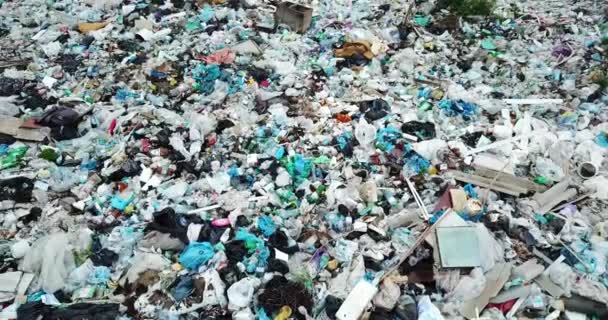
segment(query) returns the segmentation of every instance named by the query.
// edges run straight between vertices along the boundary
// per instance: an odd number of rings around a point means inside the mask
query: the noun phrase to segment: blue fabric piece
[[[176,302],[180,302],[187,298],[189,296],[190,296],[193,291],[194,285],[192,277],[188,276],[184,276],[183,278],[182,276],[176,286],[172,289],[171,293]]]
[[[268,237],[273,234],[276,230],[277,228],[274,222],[270,217],[266,216],[262,216],[258,218],[258,227],[266,237]]]
[[[95,267],[93,271],[89,276],[87,280],[88,283],[94,285],[105,285],[109,280],[111,276],[111,271],[108,267],[104,266],[97,266],[99,267]]]
[[[184,250],[181,254],[179,258],[179,262],[189,270],[196,270],[203,264],[209,261],[214,255],[214,250],[212,245],[208,242],[191,242]]]

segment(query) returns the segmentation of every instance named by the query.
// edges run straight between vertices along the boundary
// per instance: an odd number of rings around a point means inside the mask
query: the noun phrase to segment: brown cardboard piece
[[[0,117],[0,133],[12,136],[17,139],[20,140],[36,141],[38,142],[42,141],[49,136],[50,132],[50,128],[45,127],[35,128],[30,128],[21,126],[25,123],[21,119],[12,117]]]

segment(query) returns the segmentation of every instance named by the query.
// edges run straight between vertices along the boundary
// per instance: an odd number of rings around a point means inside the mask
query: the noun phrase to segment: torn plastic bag
[[[227,291],[228,300],[229,302],[228,309],[232,311],[238,310],[249,306],[255,292],[255,290],[260,284],[260,280],[256,278],[248,277],[250,278],[244,278],[230,286]]]
[[[404,123],[401,128],[402,132],[418,137],[421,140],[427,140],[435,138],[436,135],[435,126],[432,122],[409,121],[411,122]]]
[[[449,299],[456,301],[466,301],[471,300],[479,296],[482,292],[486,284],[486,279],[481,268],[474,268],[469,275],[462,276],[460,280],[456,286],[449,294]]]
[[[380,290],[373,299],[374,306],[389,310],[393,309],[397,303],[399,298],[401,295],[401,291],[398,285],[391,280],[390,278],[386,278],[380,286]]]
[[[13,79],[4,77],[0,77],[0,96],[14,96],[18,95],[20,91],[21,91],[25,84],[26,83],[22,80],[18,79]]]
[[[140,174],[142,170],[141,166],[139,162],[132,159],[127,159],[121,167],[121,168],[111,173],[108,177],[111,181],[118,181],[122,179],[128,177],[133,177]]]
[[[179,251],[184,248],[185,244],[178,239],[170,236],[170,234],[162,233],[158,231],[152,231],[144,236],[143,240],[139,243],[142,247],[151,248],[155,248],[163,250],[175,250]]]
[[[87,280],[94,271],[95,267],[93,263],[89,258],[86,261],[72,271],[69,276],[67,287],[66,285],[67,292],[71,292],[75,290],[85,286],[87,282]]]
[[[439,309],[432,303],[429,296],[425,295],[419,298],[418,305],[418,313],[419,315],[418,320],[445,320],[441,313]]]
[[[154,214],[154,220],[146,226],[145,232],[147,232],[155,230],[164,233],[169,234],[173,237],[177,238],[185,244],[190,243],[187,234],[187,229],[185,225],[182,225],[179,217],[172,208],[166,208]]]
[[[135,256],[132,259],[133,263],[125,275],[120,281],[121,285],[125,285],[125,282],[128,281],[128,283],[135,283],[138,278],[140,274],[147,270],[160,271],[167,267],[169,265],[169,261],[159,254],[151,253],[140,252],[136,252]]]
[[[20,266],[20,270],[34,273],[38,275],[38,280],[35,287],[44,289],[47,293],[52,293],[63,288],[65,286],[67,278],[70,273],[75,267],[74,259],[67,233],[57,233],[42,238],[38,240],[24,258]]]
[[[16,177],[0,181],[0,200],[12,200],[18,203],[25,203],[31,201],[34,184],[32,180],[26,177]]]
[[[94,265],[99,266],[104,266],[111,267],[118,258],[118,254],[106,248],[103,248],[100,242],[98,237],[94,237],[91,246],[92,256],[91,254],[90,258]]]
[[[17,311],[18,319],[36,319],[87,320],[91,319],[100,320],[116,320],[119,316],[119,304],[111,303],[106,304],[80,303],[57,307],[58,306],[45,305],[41,300],[20,305]]]
[[[219,273],[214,269],[209,269],[202,275],[205,281],[205,284],[203,296],[203,304],[206,306],[211,306],[218,305],[223,308],[227,306],[228,302],[225,294],[226,286],[220,277]]]
[[[45,112],[37,121],[38,124],[52,128],[51,129],[51,136],[57,140],[64,140],[73,139],[79,137],[78,130],[78,125],[81,119],[81,115],[73,109],[67,107],[57,106]]]
[[[359,112],[364,113],[366,120],[374,121],[382,118],[386,116],[390,110],[389,104],[385,100],[379,99],[368,101],[364,101],[359,103]]]
[[[18,105],[17,96],[11,96],[9,97],[0,97],[0,115],[5,116],[13,117],[19,114],[20,112]]]
[[[196,270],[202,265],[211,259],[214,255],[214,250],[212,246],[209,242],[191,242],[184,250],[179,257],[179,261],[182,265],[191,270]]]

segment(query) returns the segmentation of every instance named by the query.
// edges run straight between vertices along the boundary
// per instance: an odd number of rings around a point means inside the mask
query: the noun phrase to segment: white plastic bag
[[[422,296],[418,302],[418,320],[445,320],[441,313],[439,309],[431,302],[430,297],[425,295],[426,296]]]
[[[256,278],[245,278],[231,285],[227,292],[229,302],[228,309],[232,311],[238,310],[249,306],[255,292],[255,289],[260,285],[260,280]]]
[[[358,141],[362,147],[366,148],[370,147],[373,142],[376,138],[376,128],[372,125],[367,122],[362,116],[355,128],[355,136]]]
[[[221,279],[218,272],[214,269],[209,269],[202,275],[205,280],[205,286],[203,296],[203,303],[205,306],[209,306],[220,305],[223,309],[228,303],[225,295],[226,287],[224,283]]]
[[[47,293],[52,293],[63,288],[70,273],[75,267],[72,251],[67,233],[57,233],[39,239],[28,252],[25,256],[20,266],[20,270],[37,274],[38,278],[35,288],[43,288]]]

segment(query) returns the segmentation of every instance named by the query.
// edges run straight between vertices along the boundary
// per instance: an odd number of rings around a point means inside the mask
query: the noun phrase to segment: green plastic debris
[[[546,177],[542,176],[537,176],[534,180],[535,183],[542,185],[549,185],[550,183],[550,182]]]
[[[54,149],[50,148],[46,148],[40,152],[39,157],[46,160],[54,162],[59,158],[59,155]]]
[[[538,213],[535,213],[533,217],[535,221],[539,222],[541,225],[545,225],[549,222],[547,218],[546,218],[542,215]]]
[[[330,163],[330,159],[327,156],[323,155],[318,157],[314,159],[313,158],[313,163],[316,164],[328,164]]]
[[[425,27],[429,25],[431,21],[431,18],[420,15],[416,15],[414,18],[414,20],[415,24],[421,26]]]
[[[193,31],[201,28],[201,25],[199,21],[190,20],[186,23],[185,28],[188,31]]]
[[[91,249],[90,248],[86,248],[86,249],[79,251],[74,251],[73,256],[74,256],[75,264],[78,266],[82,265],[93,253]]]
[[[301,155],[297,154],[297,155],[281,159],[281,162],[286,169],[288,173],[292,176],[297,184],[299,184],[309,177],[312,171],[312,161],[306,158]]]
[[[433,104],[430,102],[425,100],[421,102],[420,102],[418,106],[418,108],[419,110],[428,111],[432,109],[433,108]]]
[[[95,99],[89,95],[88,95],[84,97],[85,102],[89,103],[90,104],[95,103]]]
[[[496,50],[497,48],[494,44],[492,40],[492,39],[487,38],[481,41],[481,47],[486,50]]]
[[[6,155],[4,157],[0,158],[0,170],[9,168],[14,167],[21,162],[22,159],[25,155],[29,147],[25,146],[21,146],[13,149],[10,149]]]

